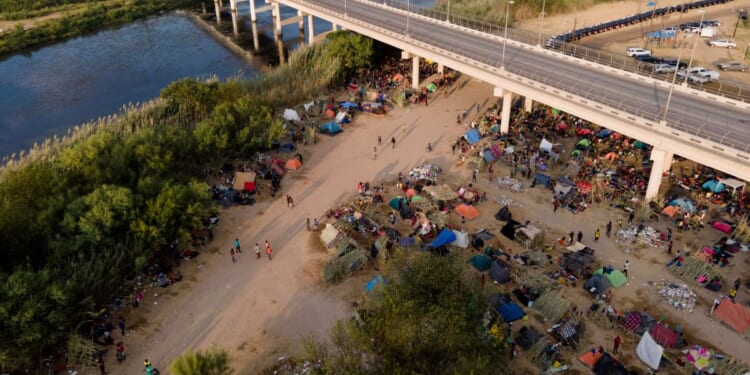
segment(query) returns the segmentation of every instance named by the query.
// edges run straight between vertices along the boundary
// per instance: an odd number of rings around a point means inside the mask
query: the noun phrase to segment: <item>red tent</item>
[[[742,305],[734,302],[727,298],[724,298],[716,309],[714,309],[713,315],[729,326],[733,329],[740,333],[744,333],[750,326],[750,311]]]
[[[679,336],[677,332],[660,323],[659,323],[652,327],[650,333],[655,341],[661,345],[668,348],[672,348],[676,347],[679,340]]]

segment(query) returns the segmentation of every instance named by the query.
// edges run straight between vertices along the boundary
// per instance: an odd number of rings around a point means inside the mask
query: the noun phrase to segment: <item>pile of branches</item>
[[[511,276],[516,285],[524,285],[530,288],[536,289],[541,292],[543,292],[553,288],[557,284],[547,275],[545,273],[543,269],[535,267],[522,266],[512,267]]]
[[[544,317],[546,321],[556,322],[563,318],[563,317],[571,308],[571,303],[557,291],[547,291],[534,301],[533,308],[541,313]]]
[[[750,368],[745,364],[735,359],[727,358],[717,358],[713,356],[710,358],[708,367],[714,368],[716,374],[731,375],[742,375],[750,372]]]
[[[331,259],[324,267],[322,271],[322,279],[328,284],[336,284],[342,281],[364,265],[368,259],[367,254],[363,249],[353,249],[345,254]]]
[[[725,283],[725,279],[722,274],[718,271],[716,266],[710,264],[699,258],[691,256],[685,257],[685,258],[680,267],[673,266],[669,268],[670,272],[692,286],[698,286],[700,285],[697,280],[698,277],[705,274],[709,281],[716,277],[722,281],[722,287]]]

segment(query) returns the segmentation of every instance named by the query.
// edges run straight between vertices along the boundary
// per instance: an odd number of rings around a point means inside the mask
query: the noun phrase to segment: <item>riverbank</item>
[[[238,45],[232,37],[224,34],[213,26],[206,20],[202,18],[192,11],[176,10],[175,13],[186,17],[192,21],[195,25],[205,31],[218,42],[241,58],[250,65],[258,65],[258,60],[260,56],[254,54]]]

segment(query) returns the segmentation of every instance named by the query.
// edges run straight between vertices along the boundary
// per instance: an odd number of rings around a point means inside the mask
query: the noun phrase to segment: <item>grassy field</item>
[[[453,14],[497,24],[504,24],[505,20],[507,5],[507,0],[438,0],[436,6],[437,10],[446,11],[450,2],[450,13]],[[510,5],[510,17],[508,21],[511,25],[514,20],[533,18],[537,17],[542,10],[543,4],[546,15],[550,15],[567,12],[578,9],[584,9],[596,4],[609,2],[609,0],[514,0],[514,4]]]

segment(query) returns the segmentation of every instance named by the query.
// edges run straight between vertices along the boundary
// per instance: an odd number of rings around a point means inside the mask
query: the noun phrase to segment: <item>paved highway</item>
[[[552,58],[529,49],[521,49],[507,43],[505,55],[506,69],[513,73],[544,82],[549,85],[558,87],[575,94],[615,107],[651,120],[662,118],[669,90],[647,83],[633,80],[601,71],[591,69],[585,66]],[[388,9],[357,1],[346,1],[346,10],[342,0],[307,0],[317,5],[348,16],[408,36],[413,39],[495,66],[501,66],[503,43],[497,40],[486,38],[413,17],[407,17],[403,14]],[[750,115],[749,111],[710,101],[674,90],[670,104],[667,119],[669,126],[695,134],[701,138],[707,138],[739,150],[748,151],[750,143]]]

